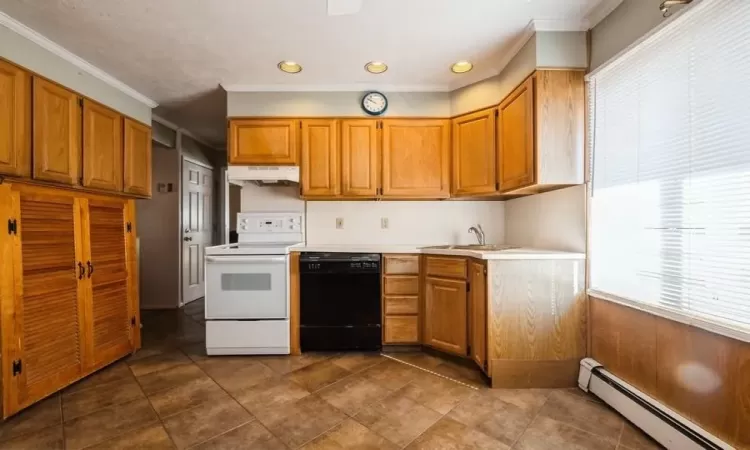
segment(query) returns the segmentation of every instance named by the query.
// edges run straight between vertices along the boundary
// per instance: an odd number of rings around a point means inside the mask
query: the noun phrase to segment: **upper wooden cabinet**
[[[29,73],[18,67],[0,60],[0,174],[29,177],[31,173],[31,78]]]
[[[149,127],[129,118],[125,118],[123,123],[124,133],[124,192],[132,194],[147,196],[151,195],[152,174],[151,143],[151,130]]]
[[[299,120],[293,119],[231,119],[229,129],[229,164],[283,165],[293,165],[297,163],[297,145]]]
[[[439,119],[387,119],[382,121],[382,196],[387,197],[418,198],[447,198],[450,194],[449,184],[450,144],[450,121]]]
[[[341,166],[342,194],[347,197],[374,197],[378,194],[380,166],[380,144],[377,120],[362,119],[356,120],[341,120]]]
[[[496,192],[496,171],[495,120],[497,112],[496,107],[452,119],[452,139],[453,143],[452,166],[452,193],[456,195],[489,194]]]
[[[123,191],[123,141],[122,136],[123,120],[121,115],[112,110],[85,98],[83,105],[83,186],[92,188],[116,191]]]
[[[339,170],[338,121],[329,119],[307,119],[301,121],[301,191],[303,196],[321,196],[328,197],[338,195],[340,191]]]
[[[33,175],[35,179],[62,183],[70,185],[79,184],[81,145],[81,116],[80,99],[77,94],[58,85],[34,76],[33,81],[33,163],[34,168]]]
[[[584,183],[584,72],[572,70],[539,70],[532,75],[500,104],[497,125],[498,167],[497,171],[500,191],[516,194],[533,193]]]
[[[436,278],[427,276],[425,284],[425,295],[424,344],[451,353],[463,356],[467,356],[467,293],[465,280]]]

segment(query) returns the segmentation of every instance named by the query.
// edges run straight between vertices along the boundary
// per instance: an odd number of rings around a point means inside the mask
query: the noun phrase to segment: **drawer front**
[[[383,283],[383,291],[384,295],[418,295],[419,291],[419,276],[411,276],[399,275],[397,276],[385,276]]]
[[[426,259],[426,272],[428,276],[434,276],[452,278],[458,278],[465,279],[467,275],[467,264],[465,258],[447,257],[442,257],[428,256]]]
[[[418,296],[386,296],[384,299],[384,311],[386,315],[397,314],[418,314],[419,310],[418,305]]]
[[[413,344],[419,342],[418,325],[418,316],[385,316],[384,344]]]
[[[384,272],[386,275],[393,274],[419,274],[419,255],[386,255],[383,257],[384,263]]]

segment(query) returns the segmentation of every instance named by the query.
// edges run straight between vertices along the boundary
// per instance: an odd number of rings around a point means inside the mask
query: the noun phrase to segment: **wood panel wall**
[[[608,301],[591,298],[591,356],[611,372],[669,406],[707,430],[738,448],[750,449],[750,343],[742,342]]]

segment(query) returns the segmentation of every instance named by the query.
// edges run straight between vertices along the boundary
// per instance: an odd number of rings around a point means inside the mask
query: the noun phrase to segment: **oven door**
[[[288,319],[288,255],[255,255],[253,256],[206,256],[206,298],[205,303],[206,319]]]

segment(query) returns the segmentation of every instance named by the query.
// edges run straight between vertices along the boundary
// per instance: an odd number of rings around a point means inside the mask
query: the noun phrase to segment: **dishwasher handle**
[[[272,263],[285,263],[288,257],[284,256],[207,256],[204,260],[208,263],[224,263],[228,264],[245,263],[253,263],[257,264]]]

